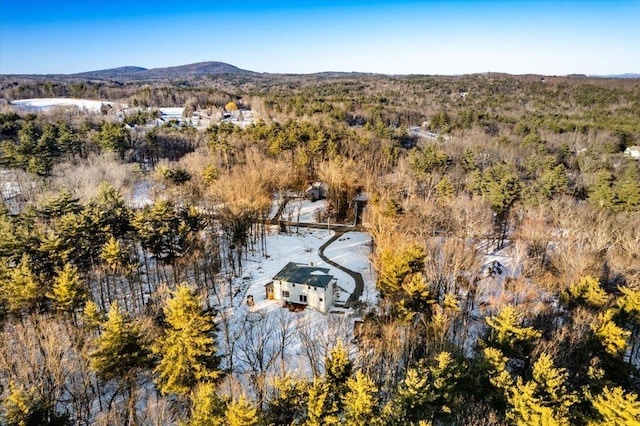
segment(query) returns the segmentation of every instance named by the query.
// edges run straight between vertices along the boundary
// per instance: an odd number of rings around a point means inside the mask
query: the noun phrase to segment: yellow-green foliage
[[[632,289],[624,286],[619,288],[623,296],[619,298],[617,304],[620,309],[628,315],[632,317],[636,321],[640,321],[640,290],[636,289]]]
[[[216,386],[210,382],[204,382],[198,384],[190,394],[191,406],[191,413],[190,420],[184,425],[193,426],[221,426],[225,425],[224,408],[220,400],[216,395]]]
[[[7,278],[0,282],[0,300],[2,300],[10,312],[16,313],[34,308],[42,295],[42,289],[30,268],[31,260],[27,254],[23,255],[19,264],[8,272]]]
[[[238,398],[233,400],[227,404],[225,415],[228,426],[255,426],[259,424],[259,420],[257,411],[257,407],[242,394]]]
[[[486,318],[486,322],[491,328],[489,344],[496,344],[503,348],[511,350],[516,350],[518,346],[540,337],[541,333],[531,327],[521,327],[521,317],[513,306],[509,305],[503,308],[497,316],[493,316]]]
[[[599,414],[600,418],[589,423],[590,426],[636,426],[640,425],[640,402],[636,393],[627,393],[620,387],[616,387],[612,389],[605,387],[600,395],[596,396],[592,401],[593,406]]]
[[[180,395],[185,395],[200,381],[214,380],[218,375],[214,364],[215,354],[214,338],[212,333],[213,325],[211,317],[203,310],[200,298],[193,293],[186,284],[178,286],[164,308],[166,319],[168,325],[163,336],[153,348],[154,353],[161,357],[155,371],[158,375],[156,381],[157,386],[163,394],[174,393]]]
[[[393,294],[397,292],[401,289],[406,277],[412,273],[420,272],[422,268],[424,259],[426,255],[423,248],[416,244],[413,244],[401,249],[395,248],[389,248],[382,251],[380,261],[380,270],[378,284],[381,291],[386,294]]]
[[[307,417],[305,425],[309,426],[340,425],[340,419],[338,415],[338,408],[335,400],[332,400],[330,393],[330,385],[325,381],[316,379],[309,389],[308,394]]]
[[[58,272],[53,283],[52,292],[47,294],[47,297],[53,300],[56,310],[63,312],[71,312],[82,305],[86,298],[77,268],[67,262],[62,270]]]
[[[581,300],[585,302],[589,305],[596,308],[604,306],[607,302],[609,298],[607,294],[601,286],[598,279],[591,276],[584,276],[576,283],[572,284],[569,288],[569,293],[572,299],[577,300]]]
[[[544,352],[533,366],[532,380],[525,383],[521,377],[517,377],[515,385],[508,389],[508,401],[510,408],[507,413],[507,418],[517,425],[570,425],[569,408],[578,401],[577,397],[572,393],[568,391],[565,384],[567,380],[568,374],[564,369],[555,367],[552,358]]]
[[[459,364],[452,358],[451,353],[444,351],[433,357],[434,364],[429,366],[422,364],[415,368],[408,368],[405,379],[401,383],[398,390],[398,399],[387,405],[385,411],[389,417],[401,424],[413,424],[423,420],[429,420],[445,417],[452,412],[457,398],[456,389],[460,375]]]
[[[612,309],[598,315],[598,320],[590,326],[607,353],[613,356],[619,356],[623,355],[627,345],[627,341],[631,334],[632,333],[618,326],[612,319],[614,313]]]
[[[21,386],[17,386],[14,381],[10,380],[8,384],[9,390],[8,397],[2,402],[2,406],[5,412],[4,417],[9,425],[26,426],[30,424],[29,421],[33,413],[34,408],[33,404],[35,396],[35,390],[33,389],[26,390]]]
[[[513,382],[513,380],[507,369],[507,364],[508,358],[504,356],[502,352],[499,349],[488,347],[483,350],[484,359],[489,365],[489,379],[491,384],[497,388],[505,392],[509,389]]]
[[[327,381],[332,385],[338,386],[345,383],[347,379],[351,376],[352,368],[352,364],[347,351],[342,342],[343,341],[338,341],[338,343],[331,349],[329,357],[325,360],[325,373]]]
[[[345,413],[345,424],[351,426],[369,425],[376,424],[375,410],[378,405],[378,401],[375,395],[378,390],[373,381],[365,374],[360,370],[356,372],[355,378],[348,378],[347,383],[348,390],[343,398]]]
[[[107,320],[103,327],[103,331],[98,340],[97,349],[91,353],[91,365],[101,379],[110,380],[115,378],[126,379],[131,379],[130,374],[134,369],[143,365],[147,360],[147,352],[142,343],[143,339],[138,325],[121,311],[115,300],[110,307]]]

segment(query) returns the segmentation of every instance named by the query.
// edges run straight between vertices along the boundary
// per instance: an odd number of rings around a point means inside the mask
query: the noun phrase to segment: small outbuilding
[[[337,281],[329,272],[329,268],[324,268],[289,262],[285,267],[281,269],[265,287],[267,299],[281,300],[286,303],[306,305],[320,312],[324,313],[328,312],[334,301],[337,285]]]

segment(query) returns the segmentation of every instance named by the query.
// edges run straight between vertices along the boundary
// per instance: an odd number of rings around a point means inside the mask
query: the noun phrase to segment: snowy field
[[[85,110],[94,113],[99,113],[103,104],[106,105],[113,106],[115,103],[108,101],[100,101],[83,99],[63,98],[34,98],[32,99],[25,99],[12,101],[11,104],[21,111],[36,112],[45,112],[58,107],[76,107],[81,110]]]

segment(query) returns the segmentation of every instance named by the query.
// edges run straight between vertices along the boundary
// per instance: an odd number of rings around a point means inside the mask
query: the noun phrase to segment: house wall
[[[327,312],[333,303],[334,297],[335,279],[325,288],[315,287],[302,284],[295,284],[284,281],[274,280],[274,295],[275,299],[282,300],[294,303],[304,304],[323,313]],[[300,296],[306,296],[306,302],[301,300]],[[287,298],[282,292],[289,292]]]

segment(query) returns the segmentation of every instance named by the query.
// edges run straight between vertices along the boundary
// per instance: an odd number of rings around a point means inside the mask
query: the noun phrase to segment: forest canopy
[[[4,106],[0,114],[0,424],[50,424],[321,425],[333,424],[435,425],[640,424],[640,160],[640,82],[636,79],[600,79],[487,74],[454,77],[354,75],[323,76],[213,76],[176,82],[74,82],[0,79],[1,98],[73,97],[112,101],[128,108],[103,108],[93,114],[70,108],[28,113]],[[283,201],[303,195],[316,181],[326,184],[326,206],[318,223],[355,224],[373,240],[370,256],[378,303],[358,301],[347,315],[326,314],[322,330],[287,312],[268,317],[236,309],[248,262],[270,258],[269,237],[281,233],[295,233],[294,218],[282,219]],[[162,108],[185,107],[184,117],[160,122]]]

